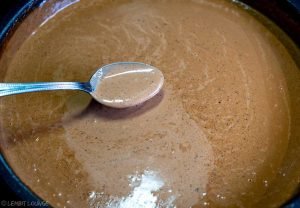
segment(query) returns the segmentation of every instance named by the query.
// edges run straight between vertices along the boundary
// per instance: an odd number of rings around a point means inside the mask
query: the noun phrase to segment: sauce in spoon
[[[123,108],[133,106],[141,103],[151,98],[159,92],[162,87],[164,81],[164,77],[161,71],[154,67],[143,63],[131,62],[120,62],[107,65],[98,70],[95,75],[91,79],[91,86],[95,86],[91,94],[97,101],[107,106],[118,108]]]

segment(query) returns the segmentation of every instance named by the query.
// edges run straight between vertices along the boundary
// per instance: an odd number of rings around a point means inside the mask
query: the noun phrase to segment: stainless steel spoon
[[[141,103],[149,99],[158,93],[162,87],[164,80],[162,72],[154,67],[143,63],[135,62],[118,62],[106,65],[97,70],[95,74],[91,78],[89,82],[44,82],[22,83],[0,83],[0,96],[4,96],[25,93],[32,92],[56,90],[80,90],[88,93],[97,101],[107,106],[118,108],[123,108],[133,106]]]

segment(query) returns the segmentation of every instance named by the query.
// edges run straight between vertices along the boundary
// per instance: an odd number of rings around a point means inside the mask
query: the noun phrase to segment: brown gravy
[[[300,100],[295,96],[300,92],[298,67],[280,42],[263,25],[241,8],[228,2],[212,0],[208,1],[195,0],[177,1],[146,1],[130,0],[110,1],[82,0],[64,9],[39,27],[30,27],[35,18],[43,19],[43,14],[58,5],[59,1],[48,3],[33,13],[21,25],[19,30],[31,31],[31,35],[17,47],[16,40],[23,35],[17,30],[0,59],[0,67],[6,72],[2,79],[6,82],[56,81],[70,81],[87,80],[98,66],[121,61],[134,61],[148,63],[157,67],[164,73],[165,83],[162,91],[152,99],[142,105],[124,110],[110,109],[92,101],[88,95],[76,92],[57,92],[37,93],[0,98],[1,121],[1,150],[17,174],[33,191],[56,207],[113,207],[161,207],[254,207],[259,205],[265,207],[278,206],[290,198],[299,183],[299,168],[292,164],[299,161],[296,156],[300,146],[297,138],[300,134],[300,111],[295,107],[300,106]]]

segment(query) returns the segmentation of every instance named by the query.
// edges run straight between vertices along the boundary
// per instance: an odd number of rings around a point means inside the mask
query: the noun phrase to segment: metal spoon
[[[24,93],[41,91],[60,90],[80,90],[88,93],[97,101],[107,106],[118,108],[125,108],[139,104],[151,98],[159,92],[162,87],[164,80],[162,72],[154,67],[143,63],[135,62],[119,62],[106,65],[97,70],[95,74],[91,78],[89,82],[44,82],[22,83],[0,83],[0,96],[4,96]]]

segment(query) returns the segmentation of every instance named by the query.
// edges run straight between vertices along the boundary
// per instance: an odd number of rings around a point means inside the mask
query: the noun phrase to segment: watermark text
[[[19,201],[7,200],[1,200],[0,203],[1,207],[47,207],[49,206],[47,202],[43,201],[25,201],[17,200]]]

